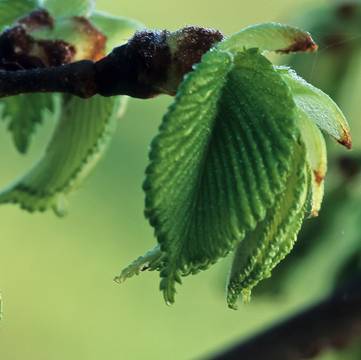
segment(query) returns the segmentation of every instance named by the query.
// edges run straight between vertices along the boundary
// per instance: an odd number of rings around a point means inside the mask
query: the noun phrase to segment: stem
[[[315,357],[323,351],[331,347],[343,347],[351,340],[361,334],[361,277],[359,277],[346,287],[333,293],[329,297],[318,304],[267,330],[246,341],[239,344],[221,354],[215,356],[210,359],[214,360],[237,360],[241,359],[264,360],[292,360],[309,359]]]
[[[0,70],[0,97],[5,97],[25,93],[48,92],[59,92],[72,94],[85,98],[95,95],[97,91],[95,80],[95,64],[91,61],[86,60],[57,67],[42,68],[27,70],[10,71]]]

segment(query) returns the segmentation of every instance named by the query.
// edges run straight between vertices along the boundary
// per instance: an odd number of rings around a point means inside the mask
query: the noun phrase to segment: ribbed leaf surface
[[[44,211],[52,207],[58,215],[64,215],[65,211],[64,195],[66,195],[76,188],[84,179],[100,159],[114,131],[118,117],[121,98],[102,98],[98,96],[88,100],[83,100],[72,96],[65,102],[60,120],[48,147],[44,155],[31,171],[14,184],[0,193],[0,203],[18,203],[21,207],[30,211]]]
[[[227,301],[230,308],[236,309],[238,297],[241,293],[244,301],[249,301],[252,288],[260,282],[261,280],[271,276],[271,271],[291,250],[296,240],[304,217],[306,201],[308,196],[308,186],[309,172],[306,165],[305,151],[302,144],[297,151],[299,153],[294,157],[293,170],[287,182],[286,190],[279,195],[274,205],[268,212],[267,216],[264,221],[260,222],[254,232],[249,233],[243,241],[238,246],[234,258],[227,291]]]
[[[27,14],[33,10],[38,6],[38,0],[0,0],[0,31],[6,26],[12,25],[17,19]]]
[[[3,108],[2,117],[8,121],[8,129],[11,131],[16,148],[21,153],[26,153],[30,144],[31,138],[35,130],[37,125],[41,124],[46,118],[53,116],[54,108],[54,95],[38,93],[40,94],[34,94],[20,95],[1,99],[0,104]]]
[[[260,221],[264,219],[268,208],[272,206],[277,196],[284,189],[298,132],[294,120],[294,103],[289,89],[269,61],[254,49],[237,54],[232,60],[227,53],[212,51],[206,54],[202,61],[183,83],[173,104],[164,118],[159,134],[153,142],[150,154],[150,163],[144,188],[146,192],[146,214],[153,226],[162,250],[166,253],[167,265],[161,273],[162,278],[161,285],[166,302],[174,302],[175,282],[180,280],[180,276],[196,272],[207,267],[229,252],[233,246],[244,238],[246,231],[253,230]]]

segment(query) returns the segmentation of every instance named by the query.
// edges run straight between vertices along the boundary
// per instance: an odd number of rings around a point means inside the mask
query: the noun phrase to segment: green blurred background
[[[239,339],[255,332],[322,296],[328,290],[324,280],[329,271],[330,262],[327,258],[316,266],[304,266],[295,277],[288,293],[277,298],[255,297],[250,305],[242,305],[237,312],[226,309],[223,290],[228,259],[206,272],[186,279],[179,290],[175,306],[166,307],[159,292],[157,274],[147,273],[120,286],[111,281],[122,267],[152,246],[155,241],[151,228],[143,216],[143,194],[141,189],[149,144],[171,99],[167,96],[145,101],[130,100],[127,112],[119,123],[119,127],[106,156],[91,177],[71,198],[70,214],[64,219],[58,219],[52,213],[31,215],[14,206],[0,206],[0,290],[4,300],[4,317],[0,324],[0,359],[5,360],[55,360],[176,359],[196,359],[221,349]],[[97,9],[137,19],[151,28],[175,29],[190,24],[218,28],[226,34],[235,32],[249,24],[266,21],[287,21],[316,1],[271,0],[257,0],[209,2],[205,0],[130,1],[98,0]],[[30,166],[44,147],[54,124],[49,123],[38,131],[30,156],[24,157],[17,154],[4,124],[0,124],[0,150],[2,159],[0,185],[4,186]],[[345,227],[335,230],[334,251],[342,252],[343,248],[338,241],[348,227],[346,222]],[[317,258],[315,254],[308,259],[310,264]],[[328,253],[320,247],[319,253]]]

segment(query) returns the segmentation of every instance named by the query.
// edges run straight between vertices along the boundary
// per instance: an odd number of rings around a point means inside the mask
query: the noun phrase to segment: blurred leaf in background
[[[12,134],[15,145],[19,152],[25,154],[28,150],[31,138],[37,125],[52,117],[55,111],[54,98],[58,98],[57,117],[57,126],[44,154],[29,172],[2,191],[0,195],[0,203],[18,203],[22,208],[32,212],[52,209],[60,217],[67,213],[67,195],[80,185],[102,157],[115,131],[120,115],[124,113],[125,101],[119,97],[108,99],[99,96],[86,101],[73,97],[48,94],[27,94],[7,98],[0,101],[3,111],[2,115],[8,123],[8,128]],[[37,47],[47,46],[60,41],[69,53],[59,65],[80,60],[97,60],[105,55],[117,41],[118,45],[124,42],[127,36],[143,26],[138,22],[101,13],[94,13],[95,1],[88,0],[56,1],[49,0],[30,3],[26,0],[17,0],[16,15],[21,18],[17,20],[7,28],[6,33],[10,38],[12,29],[18,32],[25,32],[30,43],[28,47],[34,47],[31,57],[35,57]],[[14,21],[15,11],[8,1],[1,1],[0,12],[13,11],[14,16],[7,18]],[[49,66],[49,59],[40,51],[39,60],[44,62],[43,66]],[[2,59],[3,66],[8,66],[12,59]],[[28,15],[30,4],[33,12]],[[15,54],[23,49],[19,46],[20,50],[14,49]],[[92,19],[96,19],[96,24],[92,24]],[[25,12],[20,14],[20,7]],[[23,57],[29,56],[24,52]]]

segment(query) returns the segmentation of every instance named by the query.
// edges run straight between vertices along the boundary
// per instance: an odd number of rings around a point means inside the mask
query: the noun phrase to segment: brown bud
[[[67,42],[60,40],[36,40],[28,33],[25,25],[20,24],[4,31],[0,36],[0,67],[8,70],[29,69],[63,65],[69,63],[73,60],[75,52],[75,48]]]
[[[171,50],[171,54],[172,58],[171,63],[171,67],[168,72],[167,82],[165,85],[165,91],[172,95],[176,93],[177,89],[185,74],[189,73],[194,65],[200,62],[203,55],[213,47],[217,43],[223,40],[223,35],[217,30],[192,26],[188,26],[169,35],[167,42]]]
[[[145,30],[136,33],[132,39],[126,44],[113,50],[111,54],[96,64],[98,76],[99,91],[101,95],[108,96],[126,93],[132,97],[149,98],[161,94],[175,95],[179,85],[185,75],[192,70],[193,65],[199,62],[204,54],[218,42],[222,40],[223,36],[219,31],[191,26],[174,32]]]

